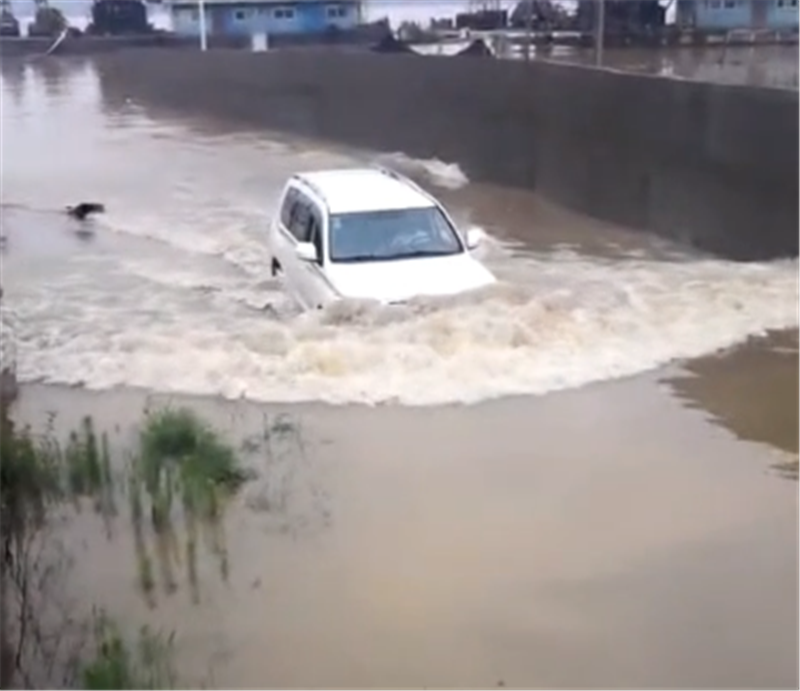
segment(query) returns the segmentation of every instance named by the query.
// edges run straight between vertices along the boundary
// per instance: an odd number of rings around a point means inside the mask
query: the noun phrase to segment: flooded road
[[[532,195],[469,184],[455,162],[413,161],[401,155],[349,152],[260,132],[226,132],[213,123],[152,120],[133,103],[111,111],[103,103],[91,64],[42,63],[42,75],[29,67],[5,104],[4,205],[7,243],[4,281],[9,299],[23,315],[16,334],[21,379],[101,388],[128,386],[265,401],[398,402],[413,404],[470,403],[501,395],[541,393],[645,371],[679,358],[702,356],[768,330],[797,327],[797,263],[742,264],[688,255],[646,234],[631,233],[556,210]],[[318,313],[298,316],[269,275],[264,236],[285,177],[295,171],[376,161],[390,162],[432,186],[451,205],[458,222],[483,226],[492,236],[483,257],[503,282],[480,295],[441,301],[424,301],[390,310],[341,306]],[[68,203],[100,199],[108,209],[81,238],[56,212]]]
[[[147,113],[136,104],[105,101],[90,62],[50,61],[3,67],[3,344],[14,351],[23,387],[18,416],[41,425],[51,410],[67,431],[85,414],[127,439],[142,407],[154,397],[190,403],[238,441],[258,433],[265,415],[287,414],[304,431],[282,470],[290,498],[276,517],[251,494],[275,482],[275,469],[254,456],[260,479],[231,511],[228,526],[231,578],[226,587],[211,579],[201,604],[194,607],[180,589],[149,612],[132,582],[133,552],[126,532],[110,543],[82,517],[69,530],[69,539],[87,553],[78,563],[74,588],[132,623],[154,620],[177,631],[184,671],[199,678],[212,661],[215,687],[391,687],[583,686],[790,687],[797,684],[797,486],[770,468],[796,456],[797,350],[798,261],[742,264],[705,257],[649,236],[578,217],[525,192],[469,183],[455,162],[413,160],[396,152],[358,152],[199,119],[190,122]],[[463,225],[481,225],[490,235],[482,257],[502,281],[484,294],[387,310],[347,306],[301,316],[269,277],[264,235],[283,180],[294,171],[376,161],[393,164],[435,191]],[[58,212],[80,199],[102,201],[109,212],[82,228]]]

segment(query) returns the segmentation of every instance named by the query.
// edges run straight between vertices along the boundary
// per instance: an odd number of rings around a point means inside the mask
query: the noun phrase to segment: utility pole
[[[603,54],[605,35],[605,0],[596,0],[597,8],[595,23],[596,34],[595,39],[595,60],[598,67],[603,65]]]
[[[198,0],[199,21],[200,41],[200,45],[201,51],[207,51],[207,32],[205,6],[205,0]]]

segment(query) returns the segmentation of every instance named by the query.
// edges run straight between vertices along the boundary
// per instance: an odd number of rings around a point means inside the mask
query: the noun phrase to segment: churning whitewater
[[[411,404],[470,402],[510,394],[536,394],[640,372],[682,357],[703,355],[769,329],[796,326],[797,314],[789,307],[798,275],[792,263],[757,266],[735,266],[718,262],[661,264],[638,261],[604,263],[577,258],[549,257],[522,259],[503,257],[492,268],[501,271],[503,263],[524,263],[532,278],[525,283],[510,280],[480,295],[437,302],[422,300],[406,307],[384,308],[342,304],[322,312],[294,315],[289,309],[257,310],[252,307],[259,284],[220,276],[213,280],[187,267],[171,270],[168,263],[129,265],[115,279],[117,297],[105,293],[91,280],[103,275],[102,262],[85,262],[82,269],[56,283],[15,295],[14,333],[21,380],[83,385],[95,389],[133,385],[161,391],[244,397],[262,401],[397,402]],[[280,296],[262,283],[263,294],[280,304]]]
[[[481,257],[501,282],[478,294],[384,308],[368,304],[340,304],[322,311],[300,314],[270,277],[265,234],[284,180],[295,171],[379,161],[398,167],[438,193],[471,185],[457,165],[434,161],[416,161],[397,154],[371,155],[340,151],[260,133],[225,133],[206,123],[168,123],[150,118],[132,103],[112,114],[99,107],[91,76],[78,74],[69,100],[37,91],[4,105],[4,127],[14,127],[14,137],[4,136],[4,257],[3,358],[15,357],[20,380],[87,386],[96,390],[129,385],[167,392],[245,397],[260,401],[395,402],[411,405],[475,402],[509,394],[538,394],[633,374],[728,347],[767,330],[797,327],[798,263],[794,260],[749,265],[705,258],[636,255],[603,257],[561,247],[532,252],[499,238],[535,234],[535,229],[492,227]],[[79,232],[52,210],[89,197],[105,203],[109,212]],[[468,201],[450,205],[457,222],[474,222]]]

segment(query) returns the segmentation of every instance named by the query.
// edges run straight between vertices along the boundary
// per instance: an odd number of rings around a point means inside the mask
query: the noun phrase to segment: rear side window
[[[291,211],[297,199],[297,193],[294,188],[290,188],[286,193],[283,200],[281,211],[281,224],[288,229],[290,226]]]
[[[297,189],[293,188],[286,193],[281,210],[281,223],[293,236],[299,242],[311,242],[316,246],[320,259],[322,255],[322,225],[320,215],[314,202]]]
[[[299,192],[290,212],[290,220],[288,228],[292,235],[300,242],[307,242],[309,239],[309,223],[310,213],[309,202]]]

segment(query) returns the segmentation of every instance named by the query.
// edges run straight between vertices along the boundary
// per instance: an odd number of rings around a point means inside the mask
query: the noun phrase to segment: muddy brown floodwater
[[[228,510],[224,526],[230,577],[221,579],[212,560],[200,561],[200,603],[194,603],[183,581],[169,594],[158,584],[152,608],[139,591],[133,533],[122,516],[109,539],[91,514],[82,514],[64,526],[65,543],[77,558],[68,588],[82,607],[103,606],[128,627],[150,623],[176,632],[180,672],[186,681],[228,688],[403,687],[567,687],[794,688],[798,683],[798,587],[797,482],[790,477],[798,452],[797,260],[742,265],[701,255],[654,238],[573,215],[526,192],[472,184],[454,162],[420,161],[392,152],[354,151],[202,119],[180,120],[104,100],[90,62],[44,61],[24,66],[3,65],[3,357],[14,357],[23,384],[15,415],[40,429],[54,412],[56,432],[65,436],[87,414],[124,451],[147,404],[172,403],[194,407],[232,440],[258,474]],[[269,276],[263,235],[283,178],[295,170],[376,160],[400,167],[444,199],[461,223],[483,226],[490,236],[481,256],[502,281],[486,294],[418,303],[393,311],[347,305],[312,315],[300,315]],[[74,225],[56,210],[81,199],[105,202],[109,213],[86,226]],[[278,419],[286,433],[264,435]]]

